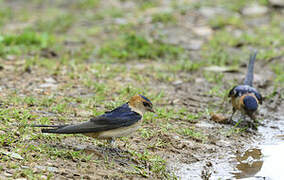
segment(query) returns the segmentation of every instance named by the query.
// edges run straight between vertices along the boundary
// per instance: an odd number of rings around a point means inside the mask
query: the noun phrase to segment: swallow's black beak
[[[152,109],[154,108],[147,108],[148,111],[151,112],[155,113],[156,112]]]

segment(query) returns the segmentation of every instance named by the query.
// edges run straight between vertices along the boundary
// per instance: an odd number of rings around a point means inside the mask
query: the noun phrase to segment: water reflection
[[[263,165],[263,163],[261,149],[253,148],[255,149],[250,149],[246,151],[246,152],[242,154],[237,156],[236,159],[238,162],[237,166],[236,167],[238,171],[233,173],[237,179],[251,177],[255,175],[256,173],[260,171]]]
[[[282,143],[271,145],[263,145],[258,148],[250,149],[245,152],[245,153],[236,156],[236,159],[238,163],[236,167],[237,171],[232,173],[237,179],[247,178],[251,177],[267,179],[280,180],[284,179],[283,171],[284,163],[284,144],[282,141]],[[280,136],[283,137],[283,135]]]
[[[284,148],[284,144],[283,142],[275,145],[267,145],[261,146],[262,151],[263,155],[263,159],[264,163],[262,168],[261,169],[255,176],[260,177],[262,177],[266,179],[281,180],[283,180],[284,178],[283,172],[284,170]]]

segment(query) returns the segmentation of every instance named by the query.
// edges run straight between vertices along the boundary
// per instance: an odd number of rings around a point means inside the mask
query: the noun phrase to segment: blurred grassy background
[[[284,76],[283,72],[284,64],[283,8],[266,0],[240,0],[236,1],[224,0],[206,0],[202,1],[188,0],[133,0],[77,0],[0,0],[0,65],[1,83],[0,140],[1,150],[0,170],[1,178],[16,178],[20,177],[35,178],[74,177],[79,174],[80,178],[106,177],[115,178],[135,177],[174,178],[174,174],[165,167],[168,159],[161,154],[176,141],[169,137],[180,136],[185,139],[189,138],[202,146],[208,142],[208,130],[193,126],[197,121],[205,120],[213,110],[228,111],[228,109],[218,109],[219,103],[226,94],[229,88],[241,80],[249,54],[253,50],[258,49],[256,83],[268,98],[274,97],[279,88],[283,88]],[[55,142],[76,146],[80,144],[92,144],[93,140],[78,135],[76,140],[69,136],[42,135],[38,131],[25,128],[15,128],[14,124],[37,123],[66,123],[82,121],[115,107],[128,100],[129,97],[138,93],[144,94],[156,104],[157,114],[146,114],[143,126],[135,138],[123,139],[134,163],[130,166],[123,167],[118,163],[85,152],[72,149],[48,146]],[[191,110],[187,100],[180,100],[190,93],[198,94],[198,104]],[[226,74],[222,71],[208,71],[203,68],[213,66],[226,67],[229,72],[233,69],[237,74]],[[39,169],[38,164],[48,167],[57,163],[57,172]],[[185,156],[192,153],[176,149],[174,150]],[[19,157],[5,155],[6,151],[16,153]],[[270,89],[265,89],[268,80]],[[182,91],[185,95],[181,95],[177,91]],[[103,143],[95,141],[98,146]],[[60,171],[61,166],[66,171]],[[93,170],[91,176],[89,170]]]

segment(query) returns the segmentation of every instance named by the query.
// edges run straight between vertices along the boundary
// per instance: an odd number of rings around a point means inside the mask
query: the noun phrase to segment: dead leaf
[[[210,119],[218,123],[225,124],[229,123],[228,122],[228,118],[222,115],[223,114],[217,114],[213,113],[212,112],[211,117]]]

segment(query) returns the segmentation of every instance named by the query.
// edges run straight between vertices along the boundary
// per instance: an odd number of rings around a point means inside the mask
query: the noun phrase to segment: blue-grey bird
[[[261,95],[253,86],[254,63],[256,58],[257,52],[254,52],[254,53],[250,55],[250,59],[249,61],[247,73],[244,81],[242,85],[234,86],[230,91],[228,97],[231,97],[232,107],[233,105],[233,111],[231,116],[230,119],[232,119],[235,112],[238,110],[247,115],[253,120],[255,121],[255,115],[254,115],[258,108],[259,104],[262,104],[262,97]]]
[[[46,129],[42,129],[42,133],[70,134],[82,134],[99,139],[106,139],[110,142],[113,142],[115,138],[131,135],[130,134],[135,131],[140,127],[143,115],[146,111],[154,112],[152,103],[149,99],[144,96],[140,95],[136,95],[131,98],[128,102],[118,107],[113,110],[99,116],[90,119],[89,121],[78,124],[72,125],[32,125],[32,127],[51,127]]]

